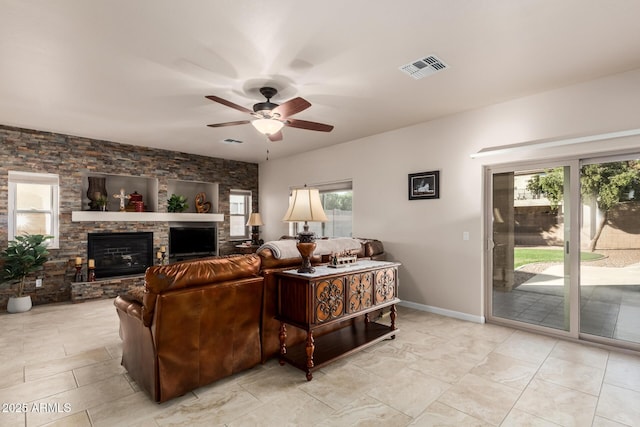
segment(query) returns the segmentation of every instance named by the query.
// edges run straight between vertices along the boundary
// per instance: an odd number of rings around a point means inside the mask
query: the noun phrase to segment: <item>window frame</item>
[[[252,192],[249,190],[230,189],[229,206],[229,238],[233,241],[244,241],[251,240],[250,227],[246,225],[249,220],[250,215],[252,211]],[[232,204],[231,200],[232,196],[240,196],[244,197],[244,214],[232,214]],[[244,235],[236,235],[232,234],[231,219],[233,217],[239,217],[243,216],[244,231]]]
[[[51,217],[49,225],[53,238],[44,242],[49,249],[59,249],[59,216],[60,212],[59,195],[60,188],[59,175],[55,174],[26,172],[18,171],[8,171],[8,241],[14,240],[16,236],[17,216],[20,213],[49,213]],[[46,185],[50,186],[51,196],[51,204],[50,209],[36,210],[17,210],[18,184],[29,184]]]
[[[347,191],[351,191],[352,198],[353,200],[353,184],[352,180],[347,180],[343,181],[339,181],[331,183],[309,185],[310,188],[318,189],[320,194],[323,209],[325,209],[324,205],[325,201],[324,195],[328,193],[334,193]],[[303,228],[304,222],[293,222],[289,224],[289,234],[292,236],[297,236],[299,232]],[[353,236],[353,205],[352,208],[351,232],[349,237]],[[304,186],[295,186],[290,188],[290,197],[292,190],[302,188]],[[320,226],[323,231],[326,230],[325,223],[320,223]],[[322,236],[316,233],[316,237],[327,237],[323,235]],[[311,230],[313,223],[309,223]],[[348,236],[340,236],[344,238]]]

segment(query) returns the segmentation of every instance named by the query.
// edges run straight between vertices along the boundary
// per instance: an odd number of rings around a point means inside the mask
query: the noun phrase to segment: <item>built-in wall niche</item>
[[[204,193],[205,197],[205,202],[209,202],[211,205],[210,213],[218,213],[218,183],[202,182],[197,181],[175,180],[169,179],[167,182],[167,197],[171,197],[172,194],[181,195],[187,198],[188,209],[184,212],[189,213],[193,213],[197,212],[196,207],[196,202],[195,198],[198,193]]]
[[[145,206],[145,212],[157,212],[158,208],[158,180],[154,178],[143,177],[139,176],[117,175],[113,175],[101,173],[91,173],[87,172],[83,173],[82,184],[82,211],[91,210],[89,206],[90,200],[87,195],[89,185],[89,181],[88,177],[104,177],[108,199],[107,206],[107,210],[113,212],[119,211],[120,203],[120,199],[113,197],[120,194],[121,189],[124,189],[124,194],[128,195],[136,192],[142,196],[142,200]],[[125,199],[125,205],[129,202]]]

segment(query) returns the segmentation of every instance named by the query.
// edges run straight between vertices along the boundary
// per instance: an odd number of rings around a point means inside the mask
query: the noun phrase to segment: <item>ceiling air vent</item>
[[[230,145],[236,144],[240,144],[244,142],[242,141],[230,138],[225,138],[227,139],[223,139],[221,142],[225,144],[232,144]]]
[[[411,63],[402,66],[398,69],[417,80],[428,76],[448,68],[448,65],[434,55],[430,55],[411,62]]]

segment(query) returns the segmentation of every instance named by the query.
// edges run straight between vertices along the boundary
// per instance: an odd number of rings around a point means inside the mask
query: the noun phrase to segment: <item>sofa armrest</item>
[[[384,245],[380,240],[368,238],[358,238],[361,242],[362,246],[361,257],[366,257],[377,260],[384,259]]]
[[[144,325],[142,318],[142,305],[138,302],[127,300],[121,297],[116,297],[114,303],[120,322],[119,334],[122,341],[122,358],[121,363],[140,387],[149,393],[152,398],[157,401],[159,397],[158,385],[156,379],[157,364],[151,330]]]

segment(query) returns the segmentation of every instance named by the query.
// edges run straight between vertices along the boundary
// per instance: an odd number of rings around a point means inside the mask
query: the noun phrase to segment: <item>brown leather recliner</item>
[[[120,333],[123,343],[122,364],[140,387],[148,392],[155,401],[162,402],[181,395],[219,379],[252,367],[261,362],[261,345],[260,328],[263,299],[263,277],[259,276],[260,257],[251,255],[201,259],[148,268],[145,274],[144,295],[138,296],[129,294],[117,297],[114,302],[120,321]]]

